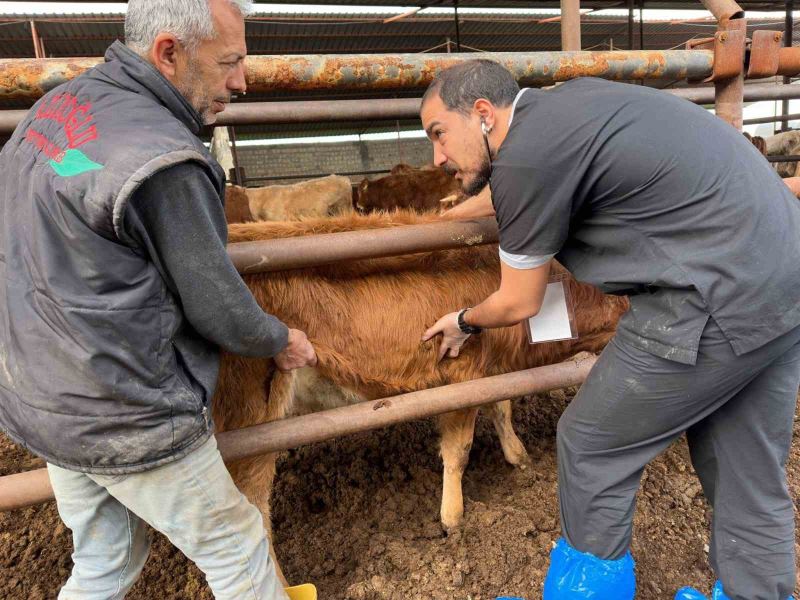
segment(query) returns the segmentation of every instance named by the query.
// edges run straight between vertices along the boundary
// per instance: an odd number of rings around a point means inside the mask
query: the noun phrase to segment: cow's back
[[[499,261],[496,244],[402,256],[354,261],[344,264],[245,276],[245,280],[264,309],[286,321],[289,326],[305,330],[318,352],[320,372],[339,386],[367,397],[377,397],[556,362],[583,350],[598,350],[607,342],[627,305],[626,300],[601,294],[596,288],[569,280],[576,307],[579,340],[529,345],[522,325],[489,330],[468,340],[460,359],[437,362],[438,338],[422,344],[421,334],[442,315],[465,306],[474,306],[499,288]],[[295,223],[238,225],[231,228],[231,242],[397,226],[438,220],[433,216],[399,212],[382,215],[355,216]]]

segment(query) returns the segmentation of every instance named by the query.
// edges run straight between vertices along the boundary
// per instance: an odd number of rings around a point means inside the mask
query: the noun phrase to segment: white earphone
[[[483,135],[487,135],[491,132],[492,128],[493,127],[488,127],[483,119],[481,119],[481,127]]]

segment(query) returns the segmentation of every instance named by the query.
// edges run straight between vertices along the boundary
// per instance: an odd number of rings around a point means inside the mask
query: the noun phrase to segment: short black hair
[[[502,65],[489,59],[473,59],[456,64],[438,73],[423,95],[422,104],[435,93],[439,96],[447,108],[465,114],[470,113],[476,100],[483,98],[488,100],[498,107],[505,107],[511,105],[519,91],[519,86],[511,72]]]

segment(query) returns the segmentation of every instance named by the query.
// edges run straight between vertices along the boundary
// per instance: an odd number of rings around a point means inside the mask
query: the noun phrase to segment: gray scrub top
[[[492,164],[491,189],[500,232],[501,259],[518,269],[531,256],[532,265],[543,256],[553,255],[579,279],[598,286],[607,293],[631,294],[631,308],[619,324],[618,335],[651,354],[686,364],[694,364],[700,337],[709,315],[715,319],[737,355],[752,351],[800,324],[800,203],[751,143],[730,125],[690,102],[650,88],[582,77],[549,90],[528,89],[518,97],[509,131]]]

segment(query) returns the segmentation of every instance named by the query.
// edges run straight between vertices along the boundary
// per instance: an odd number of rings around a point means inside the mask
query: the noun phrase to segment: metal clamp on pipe
[[[686,50],[713,50],[714,58],[711,76],[698,80],[705,83],[721,81],[737,77],[742,71],[744,66],[746,43],[746,19],[736,19],[727,22],[724,29],[717,30],[713,37],[690,40],[686,43]]]
[[[780,51],[783,34],[778,31],[761,30],[753,32],[753,36],[750,42],[746,57],[747,68],[746,79],[752,79],[770,77],[774,76],[778,73],[780,58]]]

